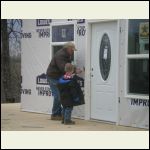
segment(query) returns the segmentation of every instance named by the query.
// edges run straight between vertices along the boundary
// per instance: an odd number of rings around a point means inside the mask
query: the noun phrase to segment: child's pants
[[[64,121],[71,121],[71,116],[73,108],[74,107],[63,107],[62,113],[64,118]]]

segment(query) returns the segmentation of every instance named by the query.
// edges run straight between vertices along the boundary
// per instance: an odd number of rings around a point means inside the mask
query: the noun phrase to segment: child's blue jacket
[[[83,93],[81,89],[80,83],[83,83],[84,85],[84,80],[76,75],[74,75],[74,77],[70,79],[64,79],[62,76],[59,80],[58,84],[58,88],[60,92],[60,97],[62,106],[65,107],[76,106],[80,105],[85,104],[84,97]]]

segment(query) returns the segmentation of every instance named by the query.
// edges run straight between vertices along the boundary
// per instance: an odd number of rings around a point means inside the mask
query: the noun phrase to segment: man
[[[69,42],[65,44],[62,49],[57,52],[52,59],[48,67],[47,71],[47,75],[48,81],[50,85],[51,90],[54,97],[53,106],[52,111],[51,120],[61,120],[62,118],[62,114],[61,116],[62,110],[62,109],[60,101],[60,94],[58,89],[57,86],[58,81],[61,76],[64,75],[65,71],[65,64],[67,63],[71,63],[71,59],[75,50],[76,50],[74,43],[70,42]]]

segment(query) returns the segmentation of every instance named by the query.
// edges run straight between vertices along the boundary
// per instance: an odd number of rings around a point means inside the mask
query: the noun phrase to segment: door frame
[[[85,120],[91,120],[91,101],[92,103],[91,96],[91,64],[91,42],[92,28],[92,24],[98,23],[102,23],[107,22],[105,23],[114,22],[114,20],[117,24],[117,43],[118,59],[117,58],[118,63],[117,72],[118,72],[116,77],[118,81],[116,89],[116,97],[118,97],[118,101],[116,103],[116,109],[117,113],[116,120],[116,125],[120,124],[119,123],[119,102],[120,98],[119,93],[119,65],[120,67],[119,60],[120,56],[119,49],[119,44],[120,28],[120,20],[118,19],[91,19],[86,21],[86,30],[87,28],[86,35],[86,45],[85,50],[86,48],[85,55],[85,102],[86,100],[85,107]]]

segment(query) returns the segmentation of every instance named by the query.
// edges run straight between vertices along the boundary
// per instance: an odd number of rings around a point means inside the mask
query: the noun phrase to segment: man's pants
[[[48,78],[48,82],[49,82],[52,93],[52,94],[54,97],[53,106],[52,111],[52,115],[55,116],[61,116],[62,110],[60,99],[60,95],[59,90],[57,87],[58,80],[47,77]]]

